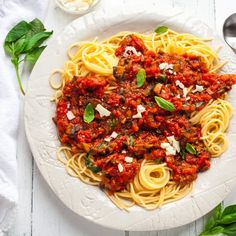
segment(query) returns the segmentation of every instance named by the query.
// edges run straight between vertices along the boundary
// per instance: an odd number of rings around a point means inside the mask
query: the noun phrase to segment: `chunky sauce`
[[[101,172],[103,176],[101,186],[111,192],[123,190],[134,178],[138,172],[143,159],[150,159],[158,163],[166,162],[167,166],[173,170],[173,180],[184,185],[197,179],[197,173],[206,170],[210,167],[210,154],[201,140],[201,126],[192,125],[189,121],[191,112],[200,110],[212,99],[223,98],[235,82],[235,75],[221,75],[210,73],[197,56],[181,55],[172,55],[161,53],[156,53],[147,50],[142,40],[133,35],[129,35],[121,42],[120,46],[116,51],[116,55],[119,59],[119,63],[113,70],[113,76],[104,78],[94,74],[87,77],[76,77],[64,86],[62,98],[58,102],[54,119],[57,126],[61,143],[70,146],[73,152],[87,152],[86,165],[94,172]],[[112,113],[108,116],[102,116],[94,109],[95,119],[89,123],[84,122],[83,117],[85,109],[90,102],[94,108],[99,104]],[[179,143],[180,151],[175,154],[168,154],[162,146],[163,143],[168,143],[171,136]],[[172,103],[175,107],[175,111],[168,111],[159,107],[154,98],[156,95]],[[142,86],[138,88],[136,76],[140,69],[144,69],[146,73],[146,79]],[[137,105],[141,105],[144,110],[139,118],[133,118],[137,113]],[[187,143],[194,147],[195,155],[185,150]],[[106,140],[114,131],[117,137]],[[127,46],[136,49],[126,52]],[[68,112],[72,112],[73,116],[68,118]],[[196,91],[197,86],[202,89]]]

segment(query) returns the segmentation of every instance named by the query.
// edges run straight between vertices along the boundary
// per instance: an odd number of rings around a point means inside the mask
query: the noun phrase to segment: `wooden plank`
[[[107,235],[118,236],[125,236],[125,232],[121,231],[117,231],[105,228],[92,223],[84,218],[80,217],[67,208],[57,197],[52,191],[47,184],[39,172],[38,168],[35,165],[34,178],[33,201],[32,231],[32,235],[35,236],[49,235],[66,236],[64,235],[72,236],[76,236],[80,235],[87,236]]]
[[[23,118],[23,105],[21,100],[21,111],[19,125],[19,129],[17,155],[17,170],[18,192],[19,196],[18,203],[18,208],[16,217],[16,221],[13,228],[9,232],[9,236],[31,236],[31,209],[32,203],[31,199],[32,195],[32,167],[33,159],[28,144],[25,134]]]

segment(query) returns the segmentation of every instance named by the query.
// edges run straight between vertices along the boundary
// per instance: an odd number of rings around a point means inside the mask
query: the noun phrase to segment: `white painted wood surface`
[[[178,228],[164,231],[154,232],[128,232],[116,231],[96,225],[76,215],[64,206],[51,190],[40,174],[35,164],[26,139],[24,131],[23,116],[23,110],[21,115],[19,131],[17,156],[18,168],[18,179],[19,199],[17,217],[15,224],[8,234],[10,236],[49,236],[53,235],[60,236],[97,236],[101,235],[106,236],[110,235],[119,236],[197,236],[201,231],[207,217],[203,217],[195,222]],[[222,26],[225,18],[236,11],[236,0],[155,0],[163,5],[181,8],[189,14],[199,18],[217,31],[218,35],[222,35]],[[55,7],[53,0],[51,0],[49,4],[47,16],[45,20],[48,29],[54,28],[55,34],[68,23],[76,17],[73,16],[69,17]],[[236,203],[236,188],[225,200],[225,205]],[[136,0],[102,0],[101,5],[107,7],[112,4],[116,4],[120,2],[132,1]],[[148,0],[144,0],[144,4],[148,4]]]

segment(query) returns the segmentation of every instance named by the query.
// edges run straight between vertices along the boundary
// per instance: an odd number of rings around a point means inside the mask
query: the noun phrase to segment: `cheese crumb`
[[[124,57],[127,57],[134,54],[134,55],[139,56],[142,54],[139,52],[137,52],[136,48],[132,46],[128,46],[125,48],[125,52],[123,54]],[[133,54],[130,54],[131,53]]]
[[[170,143],[176,150],[178,152],[180,152],[180,148],[179,141],[176,140],[174,136],[168,136],[167,139]]]
[[[137,114],[133,115],[132,118],[142,118],[142,113],[146,111],[145,107],[141,105],[138,105],[137,108]]]
[[[178,80],[177,79],[175,83],[176,85],[177,86],[181,89],[183,90],[183,96],[185,99],[188,93],[188,90],[183,83]]]
[[[192,91],[192,93],[201,92],[205,89],[203,88],[205,87],[198,85],[197,84],[195,90]]]
[[[103,139],[107,142],[109,142],[113,139],[114,139],[118,136],[118,132],[117,134],[114,130],[111,135],[109,135],[111,136]]]
[[[121,154],[122,152],[124,154],[128,152],[126,150],[122,150]]]
[[[165,62],[160,64],[159,65],[160,70],[173,70],[173,64],[169,64]]]
[[[119,162],[118,167],[119,172],[123,172],[124,168],[122,164],[120,163]]]
[[[68,119],[69,120],[73,120],[75,117],[75,115],[70,111],[69,110],[66,114],[66,115]]]
[[[134,162],[133,161],[133,158],[131,157],[126,156],[125,158],[125,162],[130,163]]]
[[[96,109],[99,113],[101,117],[106,116],[110,116],[111,112],[105,108],[100,104],[96,104],[98,105],[95,107],[95,111]]]

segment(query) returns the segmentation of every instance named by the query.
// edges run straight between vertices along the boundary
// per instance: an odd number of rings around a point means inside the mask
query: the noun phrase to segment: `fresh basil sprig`
[[[94,109],[91,103],[88,103],[85,109],[83,117],[84,121],[84,122],[89,123],[93,121],[94,119]]]
[[[137,82],[137,87],[142,87],[145,81],[146,77],[146,73],[144,69],[140,69],[137,74],[136,76]]]
[[[204,231],[198,236],[223,235],[236,235],[236,205],[233,205],[226,207],[223,211],[221,203],[214,210],[213,214],[208,220],[205,226]]]
[[[11,57],[11,61],[14,66],[16,73],[17,78],[20,89],[23,95],[25,95],[25,93],[22,85],[20,76],[19,71],[19,65],[22,61],[26,61],[30,64],[31,68],[33,67],[42,52],[46,46],[40,46],[53,32],[46,32],[44,26],[40,20],[36,18],[29,23],[25,21],[21,21],[12,28],[8,33],[5,39],[4,44],[4,48],[7,54]]]
[[[170,111],[174,111],[175,109],[174,105],[170,102],[160,97],[156,96],[155,97],[154,96],[155,100],[159,107],[160,107],[165,110]]]
[[[157,34],[161,34],[167,32],[168,28],[169,27],[163,26],[161,26],[157,28],[156,27],[155,31]]]
[[[192,154],[196,155],[197,153],[196,149],[189,143],[187,143],[185,148],[187,152],[191,153]]]

